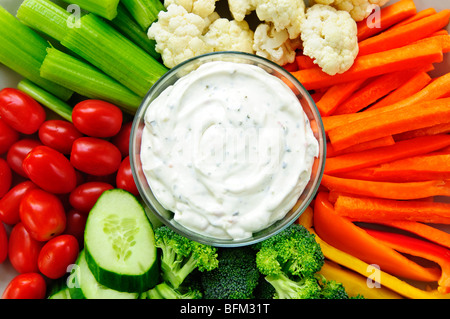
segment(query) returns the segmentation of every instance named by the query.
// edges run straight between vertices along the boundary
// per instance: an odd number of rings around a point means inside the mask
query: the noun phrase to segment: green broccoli
[[[167,226],[162,226],[155,229],[155,237],[156,245],[161,251],[161,262],[160,267],[163,281],[169,284],[175,289],[179,288],[184,281],[194,270],[205,271],[210,271],[218,267],[218,259],[217,248],[196,242],[178,234]]]
[[[309,276],[299,279],[292,276],[290,277],[285,274],[281,273],[276,275],[269,275],[264,278],[275,288],[275,293],[273,299],[319,299],[321,291],[320,286],[318,282],[314,276]]]
[[[238,247],[236,248],[223,248],[219,250],[219,266],[215,270],[201,273],[201,282],[205,299],[250,299],[254,298],[253,292],[259,282],[260,274],[256,266],[255,256],[256,252],[249,247]]]
[[[202,294],[199,290],[191,289],[183,290],[175,289],[166,283],[162,282],[141,296],[141,300],[146,298],[149,299],[202,299]]]
[[[318,279],[321,290],[320,298],[323,299],[349,299],[348,293],[347,293],[343,284],[334,280],[327,280],[323,275],[317,274],[316,273],[316,278]]]

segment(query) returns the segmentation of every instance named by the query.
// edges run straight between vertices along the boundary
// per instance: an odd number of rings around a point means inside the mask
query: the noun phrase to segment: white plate
[[[16,87],[17,83],[20,81],[21,77],[0,64],[0,89],[7,87]],[[0,297],[12,277],[18,274],[16,272],[13,268],[8,261],[7,261],[0,265]],[[415,0],[416,7],[420,10],[433,7],[438,11],[443,9],[450,8],[450,0]],[[446,54],[443,62],[436,66],[436,70],[432,71],[432,76],[437,76],[446,73],[450,71],[450,54]],[[13,14],[15,14],[22,1],[18,0],[0,0],[0,4],[6,9]],[[391,4],[399,0],[392,0],[388,3]],[[450,33],[450,25],[446,28]]]

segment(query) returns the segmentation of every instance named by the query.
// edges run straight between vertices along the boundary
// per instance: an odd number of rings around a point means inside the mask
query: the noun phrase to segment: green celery
[[[150,26],[153,22],[157,20],[159,12],[165,10],[164,6],[160,0],[121,0],[121,1],[127,9],[144,31],[147,31]]]
[[[46,57],[41,67],[41,76],[70,89],[79,94],[88,98],[105,100],[118,106],[128,113],[134,114],[143,99],[101,71],[89,64],[54,48],[48,48]]]
[[[117,14],[117,7],[120,0],[62,0],[68,3],[78,5],[80,8],[109,20],[111,20],[115,18]]]
[[[29,80],[23,80],[18,83],[17,88],[22,91],[26,93],[40,103],[52,111],[68,121],[72,122],[72,107],[68,104],[55,96],[49,93]]]
[[[47,0],[24,0],[18,10],[16,15],[19,20],[30,27],[47,35],[59,41],[63,39],[68,30],[68,21],[71,15],[71,14],[59,6],[52,2]]]
[[[163,75],[167,72],[167,68],[142,49],[111,26],[99,17],[93,14],[87,14],[80,19],[80,28],[71,28],[61,43],[67,48],[71,50],[134,92],[141,97],[144,97],[153,84]]]
[[[148,38],[147,33],[144,31],[142,29],[123,5],[124,4],[119,4],[118,8],[118,12],[116,18],[111,21],[111,24],[124,35],[135,43],[156,59],[160,59],[160,55],[155,49],[156,41],[152,39]]]
[[[20,21],[0,5],[0,62],[9,68],[18,73],[22,76],[32,81],[39,86],[63,100],[68,100],[73,92],[51,81],[44,79],[40,76],[40,67],[46,55],[46,49],[51,45],[34,31]]]

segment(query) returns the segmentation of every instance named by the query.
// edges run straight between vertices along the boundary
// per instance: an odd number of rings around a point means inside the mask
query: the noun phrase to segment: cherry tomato
[[[19,140],[19,133],[8,125],[0,118],[0,154],[3,154],[7,152],[11,146],[12,145]]]
[[[75,209],[84,214],[88,214],[102,193],[107,190],[115,188],[111,184],[103,182],[87,182],[78,186],[70,193],[69,200],[71,206]]]
[[[85,227],[87,219],[87,215],[79,212],[79,211],[72,209],[67,213],[66,218],[67,216],[66,228],[64,232],[64,234],[69,234],[73,236],[77,239],[79,246],[79,247],[83,247],[84,243],[84,235]]]
[[[46,295],[46,282],[42,275],[35,272],[18,275],[12,279],[6,288],[2,296],[2,299],[44,299]]]
[[[46,241],[60,234],[65,230],[66,222],[66,216],[63,205],[60,199],[55,195],[40,189],[32,189],[24,195],[21,201],[19,209],[21,220],[25,227],[33,238],[39,241]]]
[[[77,181],[77,176],[74,168],[66,157],[61,153],[47,146],[37,146],[30,151],[23,162],[23,168],[29,178],[38,186],[47,191],[57,194],[61,194],[68,193],[76,187]]]
[[[58,279],[66,274],[68,266],[75,263],[79,252],[79,245],[77,240],[74,236],[67,234],[63,234],[49,240],[41,249],[38,259],[38,265],[40,272],[49,278],[54,279]]]
[[[45,121],[46,115],[45,109],[35,100],[24,92],[14,88],[5,88],[0,91],[0,115],[7,124],[17,131],[26,134],[32,134],[38,131],[41,124]]]
[[[23,195],[31,189],[38,188],[33,182],[27,180],[20,183],[16,185],[7,192],[0,200],[0,220],[9,225],[13,225],[17,224],[20,220],[19,211],[19,206]]]
[[[110,103],[99,100],[92,99],[88,100],[85,100],[75,105],[72,112],[72,119],[75,126],[79,131],[91,137],[101,137],[99,138],[111,137],[115,135],[120,131],[123,119],[122,111],[116,106]]]
[[[4,225],[1,221],[0,223],[0,264],[4,262],[6,259],[8,255],[8,236]]]
[[[130,139],[132,124],[132,122],[128,122],[122,125],[122,127],[118,134],[113,137],[111,141],[121,152],[123,157],[128,156],[129,154]]]
[[[7,161],[2,158],[0,158],[0,198],[2,198],[9,190],[11,186],[12,182],[12,172],[7,162]]]
[[[139,194],[132,172],[130,163],[130,159],[128,155],[127,157],[125,157],[120,166],[116,176],[116,186],[129,192],[136,196],[140,195]]]
[[[111,174],[117,171],[122,161],[122,157],[118,148],[110,142],[102,139],[90,137],[83,137],[76,140],[73,144],[70,160],[73,166],[80,171],[96,176],[102,176]]]
[[[45,242],[39,241],[32,238],[30,234],[24,226],[21,221],[12,228],[9,239],[9,259],[12,265],[16,271],[20,273],[37,272],[39,271],[38,266],[38,259],[39,253]]]
[[[84,135],[77,130],[75,126],[70,122],[63,120],[48,120],[41,125],[39,129],[39,138],[43,144],[48,146],[64,154],[70,154],[72,147],[73,142],[78,138],[82,137]]]
[[[25,138],[18,141],[12,145],[7,153],[6,159],[11,169],[16,173],[23,177],[28,177],[22,166],[24,160],[27,155],[33,148],[43,144],[38,140]]]

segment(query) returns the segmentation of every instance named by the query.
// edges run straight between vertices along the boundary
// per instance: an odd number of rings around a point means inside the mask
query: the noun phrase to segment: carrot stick
[[[391,30],[386,31],[380,34],[359,42],[359,54],[360,56],[398,48],[424,38],[445,27],[449,23],[450,15],[450,9],[445,9],[430,16]]]
[[[329,158],[346,154],[370,150],[380,147],[394,145],[396,140],[391,136],[387,136],[381,138],[361,143],[339,151],[334,150],[334,149],[330,142],[327,142],[327,152],[326,156]]]
[[[377,115],[381,114],[385,112],[410,106],[423,101],[428,101],[437,99],[450,93],[450,72],[435,79],[431,82],[423,89],[410,97],[391,105],[372,110],[352,114],[336,115],[322,118],[324,127],[326,133],[335,128],[343,125],[347,125],[355,121]]]
[[[438,180],[434,180],[418,182],[408,182],[402,183],[386,182],[359,180],[343,178],[324,174],[320,183],[331,191],[332,190],[363,196],[382,198],[390,199],[405,200],[416,199],[433,196],[450,196],[450,181]]]
[[[313,59],[311,57],[304,55],[300,54],[298,55],[297,55],[295,59],[299,69],[307,69],[316,66]]]
[[[391,111],[384,112],[378,115],[358,120],[349,125],[338,127],[328,132],[329,139],[335,149],[343,149],[350,146],[385,136],[392,135],[444,123],[450,122],[450,98],[444,98],[435,100],[422,102],[407,108],[396,109]]]
[[[412,16],[394,25],[391,29],[391,30],[408,24],[419,20],[430,16],[437,13],[436,9],[434,8],[427,8],[417,12]]]
[[[357,22],[357,29],[358,41],[361,41],[389,28],[390,27],[415,15],[417,12],[417,10],[413,0],[401,0],[391,5],[384,7],[380,10],[380,15],[377,21],[374,23],[367,18],[362,21]]]
[[[324,172],[331,175],[334,174],[348,172],[389,162],[409,157],[426,154],[430,152],[435,151],[450,145],[450,135],[443,134],[441,135],[420,137],[402,141],[400,141],[392,145],[376,148],[364,151],[345,154],[329,158],[327,158],[325,165]]]
[[[387,73],[409,69],[413,66],[417,67],[426,66],[432,63],[441,62],[443,58],[442,48],[436,43],[431,41],[418,44],[413,44],[398,48],[358,57],[356,58],[352,67],[344,73],[334,75],[330,75],[323,72],[319,66],[293,72],[290,73],[299,80],[304,86],[308,90],[318,89],[341,83],[368,78]]]
[[[444,35],[449,35],[448,31],[446,29],[442,29],[442,30],[437,31],[430,35],[430,37]]]
[[[444,124],[440,124],[420,129],[409,131],[402,133],[394,135],[394,140],[397,141],[401,141],[407,139],[423,136],[430,136],[434,135],[450,133],[450,123],[442,123]]]
[[[350,97],[365,81],[365,79],[360,79],[362,80],[353,81],[346,83],[338,84],[333,86],[328,89],[322,97],[316,104],[319,111],[322,116],[328,116],[333,113],[336,108],[344,101]]]
[[[393,104],[414,94],[418,92],[424,88],[431,80],[430,76],[427,72],[419,71],[406,82],[381,100],[370,106],[367,110],[371,110],[388,105]]]
[[[339,195],[334,205],[336,213],[351,220],[361,222],[376,222],[407,221],[442,224],[450,224],[450,203],[419,201],[405,201],[390,199],[359,197]]]
[[[445,53],[450,52],[450,35],[446,34],[448,35],[432,35],[426,38],[421,39],[415,42],[415,44],[425,43],[426,42],[435,41],[437,45],[441,47],[442,48],[442,52]]]

